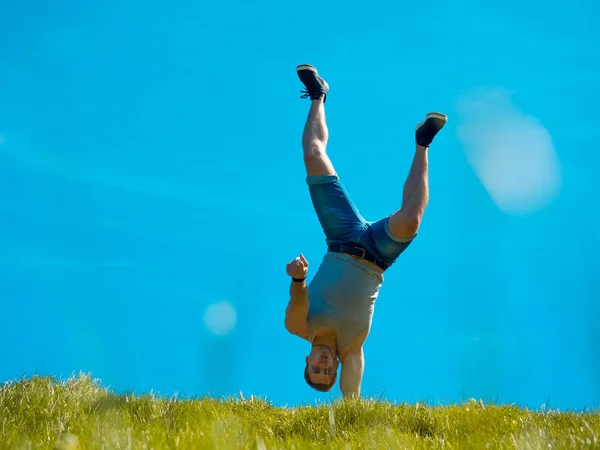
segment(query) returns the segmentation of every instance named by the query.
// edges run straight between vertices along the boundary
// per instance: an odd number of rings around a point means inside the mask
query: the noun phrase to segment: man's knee
[[[421,223],[422,213],[399,211],[389,217],[387,226],[389,231],[391,232],[394,237],[402,239],[407,238],[414,237],[417,233]]]
[[[326,159],[327,158],[325,145],[321,141],[314,140],[304,145],[304,160],[306,164],[312,164],[317,163]]]
[[[315,140],[304,143],[304,162],[308,175],[335,175],[335,171],[331,162],[326,152],[326,145],[321,141]]]

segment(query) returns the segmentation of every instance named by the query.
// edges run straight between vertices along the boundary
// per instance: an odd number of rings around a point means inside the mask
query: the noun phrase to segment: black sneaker
[[[415,135],[417,145],[425,147],[429,147],[437,133],[443,128],[447,121],[447,116],[440,113],[433,112],[426,115],[426,119],[417,125]]]
[[[307,89],[301,92],[304,94],[300,98],[306,98],[310,97],[311,100],[315,100],[324,97],[324,102],[326,101],[326,97],[329,89],[329,84],[319,76],[316,68],[308,64],[304,64],[297,66],[297,73],[300,80]]]

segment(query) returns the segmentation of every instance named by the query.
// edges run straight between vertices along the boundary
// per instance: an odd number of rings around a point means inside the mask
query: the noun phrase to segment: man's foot
[[[417,125],[415,134],[417,146],[429,147],[437,133],[443,128],[447,121],[447,116],[444,114],[434,112],[427,114],[426,119]]]
[[[319,76],[316,68],[308,64],[304,64],[297,66],[297,73],[300,80],[307,89],[301,92],[304,94],[300,98],[306,98],[310,97],[311,100],[316,100],[323,97],[325,102],[329,87],[326,81]]]

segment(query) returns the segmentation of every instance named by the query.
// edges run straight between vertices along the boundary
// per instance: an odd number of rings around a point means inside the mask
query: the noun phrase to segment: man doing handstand
[[[416,150],[409,174],[404,185],[402,207],[392,214],[372,223],[363,219],[343,187],[326,152],[328,137],[324,108],[329,87],[312,65],[299,65],[296,73],[305,87],[303,98],[310,98],[311,104],[302,139],[307,184],[315,211],[325,234],[328,250],[311,282],[307,285],[308,262],[302,254],[287,264],[286,272],[291,278],[290,297],[285,316],[285,327],[289,332],[311,342],[311,351],[305,360],[304,378],[310,386],[322,392],[329,391],[336,382],[338,366],[341,362],[340,388],[344,397],[359,397],[364,367],[363,345],[370,331],[375,302],[382,284],[384,271],[390,267],[416,236],[428,199],[428,148],[448,119],[444,114],[430,113],[417,125],[415,134]]]

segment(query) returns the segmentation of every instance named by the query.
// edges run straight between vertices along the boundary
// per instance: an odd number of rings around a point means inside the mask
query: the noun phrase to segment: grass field
[[[0,448],[95,449],[134,448],[158,449],[179,448],[258,449],[349,448],[380,449],[421,449],[436,448],[459,449],[516,448],[521,449],[600,448],[600,411],[579,413],[551,411],[535,412],[514,406],[491,406],[472,400],[462,405],[429,407],[421,404],[394,404],[368,400],[335,402],[331,404],[293,408],[279,408],[262,399],[240,397],[220,400],[208,398],[190,399],[162,398],[151,395],[115,395],[84,374],[62,381],[50,378],[34,377],[5,384],[0,390]]]

